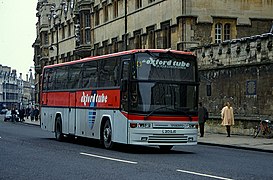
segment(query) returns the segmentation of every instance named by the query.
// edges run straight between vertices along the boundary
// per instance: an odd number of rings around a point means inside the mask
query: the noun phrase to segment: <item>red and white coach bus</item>
[[[138,145],[156,145],[165,150],[169,150],[175,145],[193,145],[197,144],[197,131],[196,127],[198,120],[198,90],[199,86],[197,62],[196,58],[192,53],[172,50],[148,49],[136,49],[102,56],[90,57],[75,61],[52,65],[45,66],[43,70],[42,80],[41,105],[41,125],[42,129],[54,132],[56,139],[60,140],[66,136],[78,136],[99,139],[107,149],[111,149],[114,143],[118,143]]]

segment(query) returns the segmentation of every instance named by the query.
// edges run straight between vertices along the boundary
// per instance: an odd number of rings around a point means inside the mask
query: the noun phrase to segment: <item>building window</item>
[[[108,48],[108,41],[104,41],[102,42],[103,46],[103,54],[108,54],[109,53]]]
[[[99,44],[97,43],[98,44],[94,44],[94,55],[96,56],[100,55],[99,50]]]
[[[44,39],[44,44],[47,45],[48,45],[48,35],[46,31],[44,34],[44,38],[43,41]]]
[[[142,7],[142,0],[135,0],[136,4],[135,2],[136,6],[136,9],[138,9]]]
[[[147,29],[148,39],[148,43],[147,41],[148,45],[148,48],[153,49],[155,48],[155,36],[154,27],[152,26],[153,27],[148,27]]]
[[[55,43],[54,42],[54,33],[52,29],[51,31],[51,44]]]
[[[95,11],[95,25],[99,25],[100,20],[99,17],[100,17],[99,14],[99,10],[96,6]]]
[[[107,22],[108,20],[108,7],[106,3],[104,3],[103,6],[104,20],[104,22]]]
[[[65,28],[64,24],[60,27],[62,27],[62,39],[65,39]]]
[[[237,27],[236,29],[237,19],[235,18],[222,18],[218,17],[213,19],[214,22],[212,26],[211,32],[212,42],[216,43],[220,43],[227,40],[232,40],[230,39],[236,38],[237,34]]]
[[[222,24],[221,23],[217,23],[216,25],[215,23],[215,43],[221,43],[222,39]]]
[[[118,17],[118,1],[116,0],[113,2],[113,16],[114,18]]]
[[[90,25],[91,27],[90,13],[88,12],[86,12],[82,14],[81,19],[81,23],[83,26],[81,28],[81,36],[82,34],[84,38],[80,40],[83,41],[80,43],[88,44],[92,43],[91,42]]]
[[[224,40],[230,40],[231,38],[231,24],[228,23],[224,25]]]
[[[117,38],[113,38],[112,41],[112,48],[113,52],[118,52],[118,45]]]
[[[91,42],[90,29],[91,28],[85,30],[85,44],[90,44]]]
[[[67,24],[68,26],[68,37],[72,36],[71,35],[71,24],[69,20]]]
[[[137,49],[141,49],[142,47],[141,35],[141,31],[139,30],[134,32],[135,42],[135,48]]]
[[[84,14],[85,18],[84,20],[85,22],[85,27],[89,27],[90,28],[91,21],[90,20],[90,14],[88,12]]]
[[[86,44],[90,44],[91,42],[91,34],[90,30],[91,26],[90,28],[91,24],[90,18],[90,14],[89,12],[85,12],[83,16],[84,16],[83,24],[84,24],[83,30],[84,32],[83,31],[84,37],[84,43]]]
[[[163,39],[163,47],[164,49],[171,48],[171,35],[170,24],[168,21],[167,23],[163,23],[162,25],[162,29],[163,33],[162,31]]]

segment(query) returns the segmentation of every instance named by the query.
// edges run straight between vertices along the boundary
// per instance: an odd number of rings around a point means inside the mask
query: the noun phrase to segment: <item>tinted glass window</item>
[[[97,80],[98,82],[97,73],[97,61],[89,61],[91,62],[84,63],[81,70],[81,81],[80,88],[88,88],[97,87]]]
[[[118,58],[109,58],[111,59],[106,59],[99,61],[99,87],[109,87],[118,86],[119,84],[119,77],[120,61],[118,61]]]
[[[46,90],[54,90],[55,73],[55,69],[45,69],[44,78],[44,84],[43,89]]]
[[[81,64],[75,64],[69,67],[69,69],[68,79],[67,86],[68,89],[77,89],[79,86],[78,87],[80,78],[81,67]]]
[[[56,90],[65,89],[67,88],[68,72],[68,67],[66,66],[62,66],[64,67],[58,67],[56,70],[56,79],[55,88]]]

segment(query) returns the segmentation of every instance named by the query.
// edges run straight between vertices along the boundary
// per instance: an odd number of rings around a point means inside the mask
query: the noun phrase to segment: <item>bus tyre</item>
[[[161,151],[168,152],[169,151],[174,147],[171,145],[160,145],[159,147]]]
[[[55,123],[55,137],[58,141],[62,141],[64,136],[63,137],[62,128],[61,118],[59,117],[57,117]]]
[[[106,149],[111,149],[113,147],[112,136],[112,132],[111,125],[109,120],[107,120],[104,125],[103,130],[103,144]]]

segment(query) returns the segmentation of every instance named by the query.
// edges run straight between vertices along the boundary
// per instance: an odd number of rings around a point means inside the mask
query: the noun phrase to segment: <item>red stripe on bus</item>
[[[190,121],[197,122],[198,120],[198,116],[194,116],[190,117],[186,116],[149,116],[147,119],[146,116],[142,115],[135,115],[129,114],[125,112],[122,112],[123,115],[127,118],[129,119],[127,120],[137,120],[154,121],[152,120],[157,121]]]
[[[68,92],[48,92],[42,93],[42,105],[52,106],[71,107],[92,107],[97,108],[95,107],[102,108],[119,108],[120,106],[120,90],[116,89],[114,90],[93,90],[95,91],[90,90],[86,91]]]

